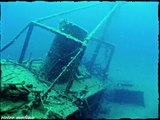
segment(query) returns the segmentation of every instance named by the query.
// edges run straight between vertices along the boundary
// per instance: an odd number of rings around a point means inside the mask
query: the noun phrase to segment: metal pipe
[[[114,52],[114,46],[110,46],[110,53],[109,52],[108,61],[107,64],[105,65],[105,68],[104,68],[104,74],[107,74],[109,69],[109,66]],[[107,49],[106,49],[107,50]],[[107,51],[106,52],[107,52]]]
[[[60,31],[61,30],[55,29],[53,28],[43,24],[35,22],[34,20],[32,23],[37,26],[45,29],[53,33],[64,36],[69,39],[71,39],[76,42],[86,45],[85,43],[78,39],[70,35]]]
[[[92,71],[93,69],[92,68],[94,64],[96,59],[101,47],[102,43],[100,42],[98,42],[93,54],[93,55],[90,62],[89,71],[93,72]]]
[[[41,18],[40,18],[34,21],[38,22],[41,22],[48,19],[59,16],[70,13],[83,9],[83,10],[87,8],[95,6],[100,4],[102,3],[97,3],[99,4],[95,4],[87,6],[74,9],[66,11],[59,13],[48,16]]]
[[[26,38],[24,42],[21,54],[18,62],[21,63],[22,63],[25,56],[26,50],[27,50],[30,38],[31,35],[33,30],[34,25],[31,23],[29,26],[28,32],[27,33]]]
[[[12,45],[15,41],[16,43],[16,41],[21,34],[28,28],[29,24],[18,33],[20,34],[16,34],[18,35],[11,41],[3,47],[0,51],[1,52],[2,52]]]
[[[118,6],[119,4],[118,2],[111,10],[99,23],[95,28],[86,38],[85,43],[87,43],[93,36],[101,26],[111,15],[115,10]]]

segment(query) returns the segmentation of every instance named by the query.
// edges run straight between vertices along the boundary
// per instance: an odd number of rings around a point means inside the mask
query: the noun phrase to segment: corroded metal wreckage
[[[2,48],[1,51],[2,52],[12,45],[23,32],[28,28],[28,30],[24,44],[18,61],[10,59],[1,59],[1,69],[2,73],[1,80],[1,116],[10,116],[14,117],[19,116],[32,116],[35,118],[58,118],[62,119],[71,118],[78,118],[93,114],[98,107],[101,96],[103,92],[107,87],[108,83],[103,81],[107,78],[109,64],[114,50],[114,46],[108,43],[104,42],[103,37],[101,39],[93,38],[93,34],[107,21],[114,11],[118,5],[115,5],[107,15],[100,22],[92,32],[88,34],[88,32],[82,28],[75,24],[66,20],[62,20],[59,24],[59,28],[57,29],[47,26],[41,23],[41,21],[72,12],[83,9],[91,7],[96,5],[91,5],[57,14],[46,17],[33,21],[29,24],[9,43]],[[51,45],[45,60],[37,59],[31,59],[24,63],[24,57],[28,47],[31,34],[35,26],[39,27],[55,34],[56,36],[53,41]],[[104,45],[107,53],[106,58],[107,59],[105,68],[104,68],[99,76],[95,75],[96,71],[94,64],[99,51],[101,45]],[[89,40],[97,41],[97,46],[91,60],[85,64],[80,64],[81,61],[86,49]]]

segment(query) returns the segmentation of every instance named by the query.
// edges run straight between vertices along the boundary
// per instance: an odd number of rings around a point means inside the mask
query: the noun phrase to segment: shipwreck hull
[[[1,116],[6,116],[8,115],[13,117],[22,116],[20,117],[28,116],[36,118],[54,118],[52,119],[59,118],[63,119],[70,118],[82,118],[88,114],[93,113],[97,106],[99,102],[100,97],[106,87],[99,79],[95,78],[91,78],[85,79],[78,81],[74,81],[69,93],[67,94],[65,93],[64,86],[61,84],[56,84],[55,86],[48,95],[48,99],[42,102],[37,102],[40,100],[37,96],[37,92],[41,95],[48,89],[49,83],[45,84],[47,83],[40,82],[34,74],[24,66],[18,64],[11,61],[2,60],[1,62],[2,74],[2,78],[1,82],[2,86],[1,91],[1,96],[3,96],[1,100]],[[22,94],[26,92],[24,88],[28,89],[28,94]],[[10,87],[6,87],[7,85],[9,86],[10,84]],[[32,104],[32,103],[37,103],[33,105]],[[21,96],[24,95],[23,97]]]
[[[77,8],[70,11],[64,12],[57,14],[38,19],[31,22],[11,41],[3,47],[0,51],[2,52],[8,48],[26,31],[27,31],[23,46],[18,60],[5,59],[1,60],[1,69],[2,73],[1,80],[1,90],[0,94],[1,98],[0,105],[1,103],[1,113],[2,119],[8,119],[7,116],[9,116],[13,119],[54,119],[88,118],[86,117],[93,118],[93,114],[95,113],[99,106],[100,100],[104,90],[108,87],[109,83],[110,82],[106,81],[108,74],[108,70],[112,55],[114,50],[114,46],[105,42],[105,28],[103,34],[101,38],[95,39],[93,36],[97,31],[112,14],[115,10],[119,4],[116,4],[111,10],[99,23],[92,31],[88,34],[86,30],[75,24],[64,19],[63,21],[59,23],[59,29],[51,27],[41,22],[64,14],[73,12],[81,9],[88,8],[95,5],[86,6],[81,8]],[[29,60],[25,61],[27,50],[29,46],[31,36],[33,33],[34,27],[38,27],[52,33],[56,36],[53,40],[45,59],[29,58]],[[84,55],[89,40],[96,41],[97,43],[96,49],[93,54],[90,61],[85,61],[83,64],[81,61]],[[95,66],[95,62],[100,50],[100,48],[103,44],[105,47],[106,54],[104,59],[107,60],[104,69],[100,68],[98,70]]]

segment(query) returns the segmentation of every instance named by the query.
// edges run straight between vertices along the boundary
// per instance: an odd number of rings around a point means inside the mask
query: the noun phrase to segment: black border
[[[131,1],[130,0],[125,2],[158,2],[158,22],[160,20],[159,17],[160,11],[159,13],[160,5],[158,0],[147,0],[137,1],[139,0]],[[158,102],[160,99],[160,90],[159,85],[160,87],[159,76],[160,72],[159,67],[160,64],[159,59],[160,55],[159,51],[158,52],[158,91],[159,95]],[[70,1],[74,2],[72,1],[76,2],[85,1],[91,2],[93,1],[91,0],[72,0],[74,1],[70,0],[64,0],[66,1]],[[64,2],[60,0],[61,1],[54,1],[50,0],[52,1],[48,0],[37,0],[39,1],[54,2]],[[159,101],[158,108],[158,114],[159,112],[158,117],[157,119],[160,118],[160,103]],[[18,1],[35,2],[37,1],[35,0],[17,0]],[[3,2],[16,2],[16,0],[6,0],[8,1],[2,0],[0,1]],[[158,35],[158,50],[159,50],[160,46],[159,41],[160,43],[159,38],[159,33]],[[1,17],[1,12],[2,10],[1,3],[0,4],[0,19]],[[106,2],[105,1],[105,0],[92,0],[94,1]],[[106,0],[109,1],[115,2],[115,0]],[[120,118],[122,119],[126,119],[126,120],[131,118]],[[0,78],[1,76],[1,72],[2,72],[0,68]],[[0,42],[1,40],[1,33],[0,35]],[[156,119],[154,118],[147,118],[150,119]],[[0,44],[0,49],[1,47],[1,42]],[[1,64],[0,62],[0,66],[1,68]],[[1,58],[1,53],[0,56]],[[1,80],[0,83],[1,85]],[[1,18],[0,20],[1,22]]]

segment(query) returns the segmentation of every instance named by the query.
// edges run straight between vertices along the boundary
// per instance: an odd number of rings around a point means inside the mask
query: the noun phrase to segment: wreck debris
[[[44,110],[39,112],[43,117],[41,118],[66,118],[72,115],[78,111],[82,114],[82,111],[86,106],[88,111],[91,111],[93,109],[90,103],[89,99],[93,96],[97,96],[97,94],[102,92],[106,88],[100,84],[101,82],[97,83],[98,79],[92,79],[92,82],[88,83],[86,79],[91,78],[92,74],[87,74],[87,72],[84,74],[81,73],[81,70],[79,70],[80,63],[86,49],[89,40],[93,38],[93,36],[96,32],[103,24],[108,18],[116,8],[117,4],[100,22],[91,33],[87,35],[87,32],[77,25],[70,22],[66,20],[66,19],[60,22],[59,29],[55,29],[39,22],[50,18],[81,9],[81,8],[50,16],[33,21],[27,26],[28,30],[26,38],[19,58],[18,63],[11,61],[10,64],[16,70],[24,68],[24,71],[27,71],[28,74],[32,73],[28,79],[25,78],[24,83],[21,79],[17,79],[23,83],[16,83],[14,80],[13,83],[6,83],[13,78],[9,78],[2,84],[1,95],[3,99],[13,101],[22,99],[25,103],[19,106],[20,110],[23,114],[23,115],[30,114],[35,110],[40,108]],[[44,59],[44,64],[39,63],[38,65],[35,65],[36,58],[25,62],[24,61],[25,53],[26,53],[32,31],[34,28],[34,26],[37,26],[53,33],[56,34],[56,38],[54,40],[52,44],[45,60]],[[3,51],[13,44],[18,37],[27,29],[25,28],[17,35],[15,39],[5,46],[5,47],[0,50]],[[16,111],[17,109],[13,107],[13,108],[6,110],[1,114],[10,114]],[[82,88],[76,91],[70,89],[73,88]],[[73,86],[76,80],[78,86]],[[41,82],[44,81],[48,84],[48,86]],[[59,90],[55,90],[56,87],[61,87]],[[15,74],[21,74],[20,70]],[[88,6],[82,8],[84,8],[92,7]],[[5,65],[10,62],[7,61]],[[43,88],[39,90],[40,86]],[[30,85],[29,83],[33,81]],[[23,78],[23,75],[20,77]],[[19,68],[17,67],[22,66]]]
[[[51,90],[55,84],[56,84],[59,79],[60,78],[61,78],[63,74],[67,71],[67,69],[76,59],[80,54],[83,49],[81,48],[78,53],[74,56],[70,62],[66,65],[62,71],[53,82],[48,89],[44,94],[42,97],[42,99],[46,99],[48,95],[48,94]]]
[[[31,111],[33,107],[38,107],[36,106],[40,105],[41,101],[42,103],[40,95],[41,91],[34,91],[34,99],[26,105],[25,106],[23,110],[22,109],[23,114],[28,114],[26,113],[30,112],[30,109]]]
[[[18,106],[16,106],[12,108],[5,110],[1,110],[1,111],[0,115],[9,114],[16,112],[17,112],[17,110],[22,108],[22,106],[23,108],[26,103],[24,103]]]
[[[1,96],[4,97],[8,97],[12,99],[12,97],[19,99],[25,97],[27,97],[30,92],[25,86],[18,84],[20,85],[12,84],[2,84],[1,89]]]

